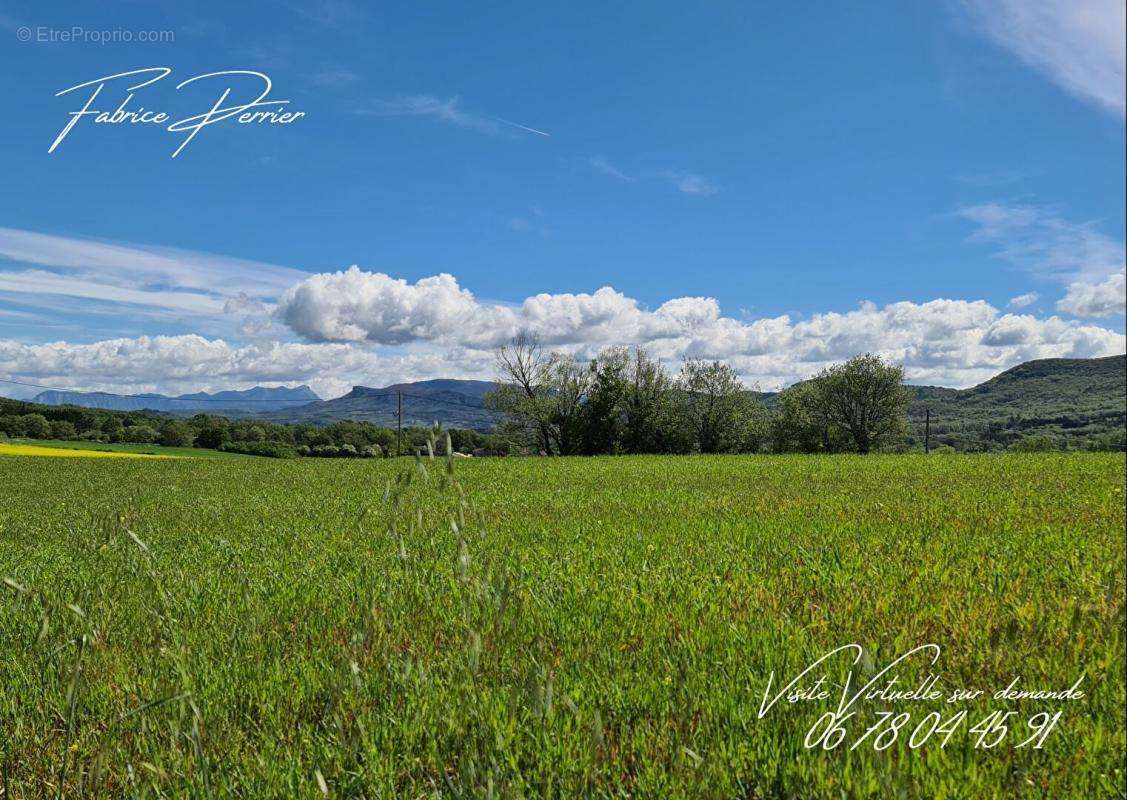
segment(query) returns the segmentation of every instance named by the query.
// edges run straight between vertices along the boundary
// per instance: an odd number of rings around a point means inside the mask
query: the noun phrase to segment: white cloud
[[[1011,298],[1006,305],[1011,308],[1020,309],[1025,308],[1037,302],[1039,298],[1039,294],[1035,292],[1031,292],[1023,294]]]
[[[1091,223],[1077,223],[1066,220],[1045,209],[1033,206],[1009,206],[994,203],[961,208],[958,214],[978,226],[974,239],[998,245],[997,257],[1040,278],[1061,281],[1068,285],[1067,295],[1055,305],[1059,311],[1077,316],[1094,317],[1123,313],[1123,277],[1127,256],[1124,243],[1097,231]],[[1031,293],[1010,300],[1011,307],[1022,308],[1036,301],[1038,295]]]
[[[360,342],[393,345],[421,342],[489,348],[507,341],[520,329],[536,330],[546,344],[606,344],[682,336],[719,319],[719,306],[713,298],[679,298],[664,304],[654,312],[643,311],[638,302],[607,286],[592,293],[542,293],[525,299],[518,307],[481,303],[450,274],[445,273],[411,283],[377,272],[366,272],[354,266],[345,271],[312,276],[286,291],[279,300],[276,315],[296,333],[313,341]]]
[[[309,76],[309,80],[315,85],[328,88],[338,88],[351,85],[359,80],[360,76],[352,70],[342,67],[327,67],[314,72]]]
[[[1066,313],[1081,317],[1096,317],[1123,316],[1127,311],[1127,273],[1122,269],[1100,282],[1077,281],[1070,284],[1066,296],[1057,302],[1057,309]]]
[[[651,308],[608,285],[591,292],[537,294],[512,304],[481,301],[449,273],[411,281],[357,268],[313,275],[290,269],[181,251],[108,244],[0,229],[0,257],[18,262],[15,271],[0,268],[0,295],[25,298],[23,314],[50,308],[50,319],[68,320],[69,298],[80,297],[85,314],[128,309],[127,319],[144,312],[198,323],[193,336],[123,336],[113,328],[94,343],[59,342],[40,344],[0,339],[0,377],[70,388],[126,392],[242,388],[259,383],[310,383],[324,397],[341,393],[354,383],[373,385],[435,377],[493,377],[493,349],[521,329],[533,329],[549,347],[588,356],[611,344],[643,344],[673,368],[685,356],[726,359],[749,381],[774,389],[863,351],[877,352],[905,366],[910,380],[956,386],[971,385],[1021,361],[1049,357],[1089,357],[1123,353],[1125,336],[1109,329],[1062,318],[1005,313],[984,301],[939,299],[924,303],[862,304],[852,311],[819,313],[798,321],[789,317],[742,319],[725,316],[714,297],[675,297]],[[1073,282],[1059,310],[1079,317],[1123,313],[1122,246],[1084,226],[1065,223],[1036,209],[983,206],[963,211],[980,225],[980,237],[1000,243],[1002,257]],[[1027,306],[1028,295],[1010,301],[1013,309]],[[95,336],[81,321],[71,328]],[[279,341],[297,335],[306,342]],[[229,333],[252,341],[231,341]]]
[[[1125,112],[1125,25],[1127,14],[1123,0],[965,0],[965,4],[980,27],[990,38],[1013,53],[1027,65],[1045,75],[1056,84],[1074,95],[1123,117]]]
[[[461,348],[462,352],[486,353],[523,328],[535,332],[546,345],[588,356],[611,344],[644,344],[671,364],[686,356],[732,360],[748,379],[773,387],[804,377],[826,365],[865,351],[878,352],[905,365],[913,380],[941,380],[961,387],[1024,360],[1049,357],[1090,357],[1124,352],[1123,334],[1054,317],[1006,314],[984,301],[938,299],[924,303],[900,302],[880,307],[867,303],[852,312],[818,314],[797,322],[786,316],[745,321],[723,316],[715,298],[674,297],[651,311],[610,286],[591,293],[537,294],[515,306],[481,303],[449,273],[411,283],[354,267],[345,272],[314,276],[288,291],[279,302],[278,314],[295,332],[313,340]]]
[[[388,116],[412,116],[429,118],[459,127],[499,136],[506,128],[512,128],[546,137],[551,136],[546,132],[498,117],[468,112],[462,109],[458,97],[443,99],[428,95],[412,95],[398,98],[394,100],[378,102],[373,111]]]
[[[176,312],[188,316],[222,316],[228,300],[242,297],[270,303],[284,290],[309,274],[299,270],[235,258],[177,249],[118,244],[0,227],[0,293],[31,307],[46,306],[62,297],[127,305],[131,314]]]
[[[867,303],[854,312],[821,314],[775,332],[770,349],[759,355],[745,356],[737,353],[728,358],[742,374],[770,389],[812,374],[825,365],[864,351],[875,352],[904,366],[910,382],[958,387],[976,384],[1007,368],[1027,360],[1054,357],[1093,357],[1123,353],[1127,345],[1124,335],[1102,328],[1082,325],[1057,318],[1040,319],[1025,315],[1003,314],[983,301],[936,300],[921,304],[902,302],[879,308]]]
[[[224,304],[222,300],[211,295],[197,292],[135,289],[95,278],[60,274],[42,270],[29,269],[9,272],[0,272],[0,293],[15,295],[25,295],[41,301],[44,296],[57,296],[135,305],[149,308],[182,312],[192,314],[218,314],[223,312]]]
[[[720,190],[710,181],[701,175],[689,172],[675,171],[666,171],[665,176],[677,189],[683,193],[694,195],[709,196],[715,194]]]
[[[299,270],[235,258],[172,248],[117,244],[86,239],[56,236],[9,228],[0,228],[0,257],[13,261],[55,268],[90,271],[135,285],[151,284],[214,292],[219,285],[237,284],[238,290],[253,296],[273,296],[307,274]]]
[[[973,238],[999,245],[997,257],[1038,276],[1068,279],[1079,277],[1103,277],[1122,268],[1125,261],[1125,244],[1097,231],[1092,223],[1077,223],[1062,218],[1043,208],[1026,205],[1013,206],[992,203],[961,208],[958,215],[979,226]]]
[[[263,343],[240,345],[193,335],[109,339],[87,344],[62,342],[30,344],[0,339],[0,376],[62,388],[123,393],[209,391],[265,385],[309,383],[321,397],[340,396],[354,384],[379,385],[438,376],[477,377],[491,370],[492,360],[485,353],[471,354],[455,351],[389,355],[380,355],[346,344]]]
[[[489,345],[512,335],[514,319],[510,311],[500,306],[481,307],[468,290],[462,289],[454,277],[445,273],[411,283],[380,273],[368,273],[354,266],[347,271],[314,275],[287,290],[279,299],[277,312],[280,319],[298,334],[314,341],[361,342],[394,345],[417,341],[443,342],[457,339],[460,343]]]
[[[602,156],[593,156],[586,160],[588,165],[595,170],[603,174],[623,182],[633,182],[634,178],[626,174],[619,169]]]
[[[312,2],[308,1],[292,5],[292,9],[302,17],[332,30],[349,32],[357,30],[365,15],[362,5],[358,5],[350,0],[313,0]]]
[[[1091,357],[1123,353],[1125,336],[1106,329],[1064,320],[1002,313],[983,301],[937,300],[925,303],[864,304],[852,312],[819,314],[798,322],[782,317],[745,322],[721,316],[715,299],[677,297],[648,312],[635,301],[608,287],[591,294],[536,295],[517,309],[480,305],[448,275],[409,284],[385,276],[379,281],[392,303],[377,317],[384,342],[413,342],[407,352],[384,354],[371,350],[372,338],[334,322],[319,331],[340,332],[357,339],[338,343],[263,342],[241,345],[195,335],[118,338],[86,344],[59,342],[36,345],[0,339],[0,376],[66,388],[122,392],[212,390],[281,383],[309,383],[324,397],[338,396],[354,384],[375,385],[437,377],[491,378],[493,367],[492,347],[520,323],[540,332],[550,346],[589,356],[608,344],[643,343],[672,367],[684,356],[726,359],[748,380],[770,390],[808,376],[828,364],[868,350],[903,364],[911,381],[954,386],[971,385],[1019,362],[1045,357]],[[449,323],[419,305],[437,298],[462,325]],[[490,332],[476,321],[502,317],[505,326]],[[316,313],[318,305],[305,306],[304,313]]]
[[[489,133],[500,133],[500,127],[496,122],[480,116],[463,111],[459,105],[459,98],[455,97],[443,100],[429,95],[413,95],[379,103],[379,109],[388,116],[411,116],[426,117],[457,126]]]
[[[587,356],[610,344],[642,343],[674,369],[683,356],[725,359],[749,382],[767,389],[779,388],[860,352],[876,352],[905,366],[910,381],[960,387],[972,385],[1024,360],[1053,357],[1094,357],[1123,353],[1127,344],[1124,334],[1059,318],[1002,313],[984,301],[936,300],[925,303],[899,302],[880,307],[867,303],[850,312],[818,314],[797,322],[785,317],[743,321],[721,316],[715,299],[675,298],[650,311],[608,286],[592,294],[536,295],[517,309],[479,304],[448,275],[408,284],[384,276],[380,281],[392,302],[379,319],[387,341],[398,342],[400,353],[373,352],[370,339],[333,343],[263,342],[239,345],[195,335],[122,338],[83,344],[59,342],[38,345],[0,339],[0,376],[66,388],[122,392],[212,390],[281,383],[308,383],[324,397],[338,396],[354,384],[376,385],[438,377],[493,378],[493,347],[501,338],[501,329],[486,337],[473,320],[503,315],[510,334],[518,322],[540,332],[549,346]],[[465,326],[446,324],[417,304],[436,295]]]

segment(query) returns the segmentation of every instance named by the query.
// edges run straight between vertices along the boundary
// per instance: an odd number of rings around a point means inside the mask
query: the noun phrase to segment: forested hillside
[[[956,390],[933,387],[914,387],[916,397],[909,405],[912,443],[922,443],[926,413],[930,411],[933,442],[960,450],[1005,449],[1022,439],[1039,439],[1043,449],[1056,449],[1062,443],[1098,442],[1105,439],[1122,442],[1127,414],[1127,355],[1095,359],[1044,359],[1020,364],[977,386],[964,390]]]

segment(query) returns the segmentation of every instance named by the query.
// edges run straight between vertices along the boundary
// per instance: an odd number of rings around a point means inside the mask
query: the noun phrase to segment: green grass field
[[[239,460],[0,459],[0,572],[15,584],[0,589],[0,797],[398,797],[1087,798],[1123,796],[1125,743],[1124,456],[1071,454],[1014,456],[672,457],[466,460],[451,478],[443,461]],[[803,748],[804,737],[826,706],[782,703],[758,718],[770,672],[792,676],[829,649],[855,642],[866,646],[861,678],[918,644],[939,643],[943,686],[998,689],[1019,675],[1023,686],[1061,689],[1083,676],[1084,700],[1021,705],[1021,714],[1064,710],[1042,748],[980,747],[966,726],[947,741],[910,749],[906,732],[886,748]],[[909,705],[913,718],[969,707],[977,717],[1001,705]],[[850,725],[850,744],[880,717],[870,702]],[[846,661],[830,670],[844,680]]]

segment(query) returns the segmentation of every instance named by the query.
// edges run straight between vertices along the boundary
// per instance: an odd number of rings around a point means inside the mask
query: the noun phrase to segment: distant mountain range
[[[104,393],[89,393],[55,390],[42,391],[30,401],[48,405],[68,405],[126,411],[139,411],[148,410],[175,413],[207,413],[268,411],[306,404],[320,399],[309,387],[304,385],[296,388],[276,387],[260,387],[238,391],[223,391],[212,394],[201,392],[176,396],[155,394],[119,395]]]
[[[1127,421],[1127,355],[1096,359],[1050,359],[1027,362],[1014,367],[977,386],[964,390],[927,386],[909,386],[915,396],[909,405],[910,439],[914,444],[923,440],[925,416],[930,412],[932,443],[964,449],[999,449],[1031,433],[1059,437],[1085,437],[1120,432]],[[239,392],[200,393],[170,397],[159,395],[120,395],[47,391],[35,397],[33,402],[55,405],[68,404],[130,411],[153,410],[180,415],[202,412],[260,418],[275,422],[324,424],[343,419],[368,422],[394,428],[401,398],[403,426],[441,424],[446,427],[489,431],[501,417],[484,407],[484,395],[496,386],[490,381],[439,379],[377,387],[356,386],[345,396],[322,401],[305,385],[294,389],[261,387]],[[768,406],[773,405],[776,394],[761,394]]]
[[[379,388],[356,386],[345,396],[323,401],[306,385],[292,389],[260,387],[242,391],[227,391],[210,394],[202,392],[172,397],[158,394],[121,395],[48,390],[36,395],[30,402],[48,405],[70,405],[126,411],[156,411],[180,416],[204,413],[257,418],[283,423],[329,424],[340,419],[368,422],[394,428],[401,397],[404,426],[429,425],[436,421],[447,427],[488,431],[500,419],[499,415],[484,408],[483,396],[496,385],[489,381],[436,379],[418,382],[394,384]]]
[[[500,415],[484,407],[484,395],[496,387],[491,381],[437,379],[410,383],[400,383],[378,388],[356,386],[342,397],[255,415],[274,422],[325,424],[341,419],[370,422],[382,426],[395,427],[400,399],[402,403],[402,422],[404,426],[418,425],[427,426],[438,420],[444,427],[489,431],[500,419]]]

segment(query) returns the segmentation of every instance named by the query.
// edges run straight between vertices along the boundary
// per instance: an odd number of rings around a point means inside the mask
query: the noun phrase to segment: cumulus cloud
[[[960,387],[1024,360],[1048,357],[1090,357],[1124,352],[1124,336],[1111,330],[1061,319],[1004,313],[985,301],[939,299],[924,303],[901,302],[879,307],[867,302],[852,312],[816,314],[798,322],[786,316],[745,321],[723,316],[718,301],[705,297],[676,297],[651,310],[609,286],[590,293],[540,293],[512,306],[480,302],[451,275],[443,274],[412,283],[355,267],[343,272],[315,276],[290,289],[279,302],[278,314],[297,333],[314,341],[453,347],[469,352],[485,352],[508,340],[517,330],[530,330],[548,346],[589,356],[612,344],[643,344],[672,365],[685,356],[731,360],[747,379],[772,387],[798,380],[826,365],[865,351],[878,352],[905,365],[912,379],[941,380]]]
[[[68,388],[121,392],[209,390],[246,387],[261,383],[309,383],[324,397],[338,396],[354,384],[376,385],[438,377],[492,378],[492,348],[521,328],[532,329],[550,346],[588,357],[609,344],[643,344],[673,369],[684,356],[727,360],[747,381],[768,389],[779,388],[860,352],[872,351],[905,366],[910,381],[961,387],[971,385],[1024,360],[1052,357],[1095,357],[1125,352],[1124,334],[1059,318],[1003,313],[986,302],[940,299],[924,303],[863,304],[853,311],[822,313],[797,322],[785,316],[747,321],[723,316],[714,298],[673,298],[651,311],[609,286],[592,293],[535,295],[516,307],[480,303],[449,274],[410,283],[381,274],[352,270],[313,277],[287,292],[279,309],[290,324],[315,342],[262,342],[240,345],[196,335],[119,338],[84,344],[61,342],[35,344],[0,339],[0,377]],[[389,347],[396,352],[377,352],[376,346]]]
[[[860,352],[874,352],[904,366],[910,382],[959,387],[971,386],[1015,364],[1034,359],[1056,357],[1093,357],[1123,353],[1127,344],[1123,334],[1054,317],[1041,319],[1028,315],[1004,314],[983,301],[940,300],[919,304],[904,301],[881,307],[866,303],[852,312],[820,314],[792,325],[780,326],[771,338],[771,346],[759,355],[732,354],[727,359],[748,379],[770,389],[810,375],[830,363],[840,361]]]
[[[345,271],[315,275],[286,290],[278,301],[278,316],[295,332],[314,341],[360,342],[365,341],[389,345],[418,341],[443,342],[456,339],[461,343],[487,346],[512,336],[514,317],[504,307],[482,307],[469,291],[460,287],[453,276],[445,273],[412,283],[377,272],[365,272],[354,266]]]
[[[715,297],[676,297],[650,307],[608,285],[589,292],[539,293],[512,304],[483,301],[447,272],[413,281],[358,268],[319,274],[181,251],[109,244],[0,229],[0,295],[34,298],[33,310],[4,310],[8,317],[48,307],[55,316],[66,314],[67,304],[51,306],[52,298],[80,297],[131,313],[159,309],[174,318],[198,323],[193,336],[123,336],[115,329],[100,341],[37,343],[0,339],[0,377],[67,388],[121,392],[211,390],[275,383],[309,383],[323,396],[339,395],[353,384],[377,385],[435,377],[493,377],[493,350],[520,330],[533,330],[547,346],[586,357],[609,345],[642,344],[673,369],[684,356],[727,360],[750,382],[776,389],[860,352],[873,351],[904,365],[911,381],[968,386],[1024,360],[1049,357],[1093,357],[1124,352],[1124,334],[1075,320],[1004,312],[984,301],[943,299],[922,303],[862,304],[852,311],[753,319],[726,317]],[[1075,317],[1124,313],[1123,246],[1086,226],[1066,223],[1039,209],[990,205],[963,210],[979,227],[979,238],[998,244],[999,256],[1072,282],[1058,309]],[[1022,295],[1009,303],[1012,310],[1030,306],[1032,295]],[[231,323],[217,331],[204,324],[219,316]]]
[[[1096,317],[1123,316],[1127,311],[1127,273],[1122,269],[1099,282],[1079,281],[1070,283],[1066,296],[1057,302],[1057,309],[1066,313],[1081,317]]]
[[[1122,0],[988,0],[965,0],[965,4],[983,32],[1030,67],[1040,72],[1067,91],[1123,118],[1125,111],[1125,56],[1124,31],[1127,14]]]
[[[368,317],[375,339],[355,319],[312,319],[318,309],[350,310],[313,303],[302,306],[302,321],[318,332],[340,333],[349,338],[338,342],[264,342],[240,345],[194,335],[115,339],[86,344],[63,343],[33,344],[0,340],[0,376],[66,388],[126,392],[242,388],[260,383],[310,383],[323,397],[337,396],[354,384],[376,385],[438,377],[493,378],[492,346],[504,340],[499,333],[484,337],[482,321],[497,313],[506,319],[506,334],[525,326],[539,333],[549,346],[589,357],[608,344],[643,344],[673,369],[684,356],[728,360],[747,381],[768,389],[779,388],[860,352],[873,351],[905,366],[910,381],[961,387],[971,385],[1021,361],[1051,357],[1095,357],[1125,352],[1125,336],[1107,329],[1053,317],[1003,313],[986,302],[942,299],[921,303],[863,304],[852,312],[816,314],[799,322],[783,317],[744,321],[722,316],[717,302],[709,298],[675,298],[650,311],[608,286],[590,294],[536,295],[517,308],[481,305],[449,275],[412,284],[383,276],[376,280],[391,304]],[[463,325],[448,323],[418,304],[436,293]],[[402,352],[374,353],[372,342],[395,343]],[[354,281],[368,273],[350,271],[327,277]],[[371,296],[354,308],[373,312]]]
[[[91,343],[58,342],[35,344],[0,339],[0,377],[66,389],[126,393],[237,389],[260,385],[308,383],[323,397],[340,396],[353,385],[382,385],[439,376],[478,377],[491,369],[492,359],[488,354],[447,351],[382,355],[347,344],[315,344],[284,342],[264,342],[241,345],[195,335],[113,338]]]
[[[444,273],[412,283],[378,272],[367,272],[354,265],[346,271],[314,275],[287,290],[278,301],[276,315],[296,333],[317,342],[367,342],[390,345],[424,342],[491,349],[508,340],[520,329],[534,330],[546,344],[571,345],[645,341],[689,335],[696,329],[719,321],[719,305],[714,299],[685,297],[671,300],[652,312],[642,309],[637,301],[607,286],[592,293],[541,293],[525,299],[519,306],[481,303],[450,274]]]

